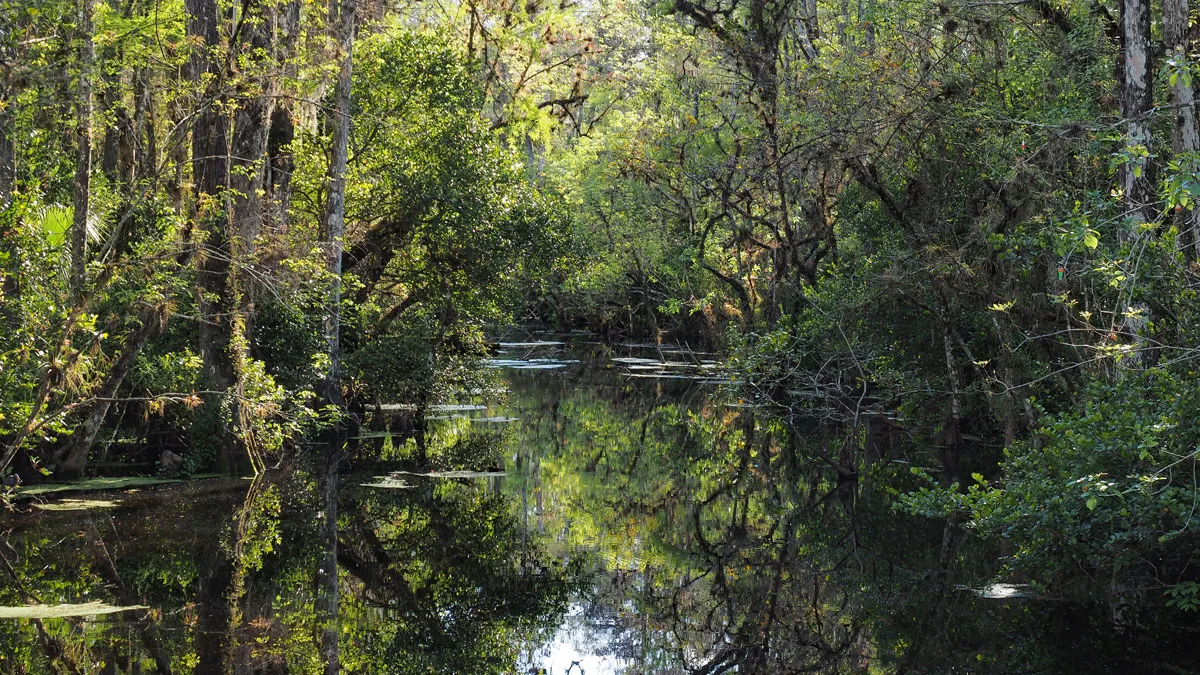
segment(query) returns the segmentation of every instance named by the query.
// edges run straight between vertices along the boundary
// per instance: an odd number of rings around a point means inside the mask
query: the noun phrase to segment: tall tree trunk
[[[864,42],[867,52],[874,53],[875,49],[874,4],[873,0],[858,0],[857,10],[858,20],[861,26],[864,34]]]
[[[286,222],[291,200],[291,178],[293,167],[291,144],[294,139],[295,126],[293,118],[295,102],[290,99],[275,100],[272,112],[268,142],[266,174],[264,187],[269,199],[269,209],[264,218],[264,224],[277,227]],[[282,77],[288,78],[296,77],[295,53],[300,33],[300,0],[289,0],[275,10],[275,27],[277,34],[275,41],[275,55]]]
[[[15,118],[12,100],[5,91],[5,98],[0,100],[0,214],[9,207],[15,188]],[[0,249],[8,254],[6,265],[0,271],[3,280],[0,286],[0,319],[11,332],[18,329],[23,319],[19,310],[20,287],[17,276],[21,268],[18,248],[13,238],[5,236],[0,244]],[[9,220],[0,218],[0,228],[6,228]]]
[[[248,252],[259,232],[263,217],[262,194],[264,183],[266,150],[275,98],[271,93],[263,92],[244,101],[235,115],[231,152],[231,181],[234,225],[233,231],[239,239],[239,243]]]
[[[805,20],[810,38],[814,43],[820,39],[821,35],[818,18],[817,5],[816,0],[804,0],[804,6]]]
[[[7,97],[0,101],[0,209],[5,209],[8,205],[15,187],[15,137],[15,116],[12,109],[14,102]]]
[[[232,206],[232,226],[230,230],[230,248],[233,266],[229,276],[230,294],[239,316],[232,322],[231,330],[240,333],[230,345],[238,396],[242,394],[250,334],[252,327],[256,289],[254,277],[241,271],[254,262],[255,242],[261,228],[264,214],[263,203],[270,126],[277,89],[275,82],[278,77],[273,68],[276,7],[271,3],[258,2],[246,5],[241,20],[241,34],[247,49],[243,56],[250,62],[243,70],[248,73],[239,85],[241,103],[235,111],[231,144],[230,195]],[[256,473],[260,470],[250,417],[239,413],[240,434]]]
[[[1151,136],[1147,117],[1153,106],[1152,99],[1150,51],[1151,14],[1149,0],[1123,0],[1121,26],[1124,46],[1123,63],[1123,87],[1121,103],[1121,113],[1126,125],[1125,148],[1129,156],[1121,168],[1120,179],[1128,214],[1132,221],[1135,234],[1140,224],[1151,220],[1151,204],[1153,200],[1153,183],[1151,175],[1151,164],[1147,156],[1151,149]]]
[[[110,74],[101,78],[100,92],[98,96],[99,118],[109,123],[101,125],[104,127],[99,150],[99,168],[109,185],[116,183],[119,179],[120,149],[122,126],[127,120],[123,118],[123,110],[119,102],[113,102],[113,89],[119,85]],[[114,57],[110,48],[100,51],[100,59],[102,63]],[[112,121],[108,122],[111,115]]]
[[[273,110],[277,92],[275,73],[269,68],[270,60],[274,56],[275,10],[270,4],[257,3],[247,6],[242,20],[242,35],[249,51],[247,55],[253,62],[253,70],[262,76],[248,77],[241,87],[241,102],[234,115],[231,148],[230,184],[232,191],[234,234],[240,239],[239,244],[248,252],[258,234],[263,217],[262,196],[266,171],[265,162]]]
[[[196,190],[197,220],[203,234],[202,248],[197,257],[198,302],[200,311],[199,344],[205,374],[216,390],[228,389],[234,381],[232,361],[229,354],[231,304],[228,285],[231,254],[228,235],[229,144],[229,121],[222,105],[222,73],[213,52],[220,45],[217,0],[187,0],[188,34],[197,43],[191,55],[190,68],[194,80],[199,81],[207,75],[209,79],[193,129],[192,152],[193,176]]]
[[[150,73],[148,69],[140,69],[134,73],[134,151],[136,158],[133,181],[154,178],[157,169],[158,154],[155,130],[153,91],[150,81]]]
[[[294,168],[291,145],[294,139],[295,130],[290,103],[278,102],[273,112],[268,143],[268,174],[264,181],[264,186],[270,196],[270,210],[265,219],[270,226],[277,227],[286,221],[291,201],[291,178]]]
[[[332,154],[327,176],[329,187],[324,229],[328,248],[327,267],[331,280],[325,324],[325,334],[330,362],[326,385],[326,399],[339,406],[342,402],[339,380],[340,376],[340,310],[346,174],[350,125],[350,102],[356,11],[356,0],[342,0],[331,5],[331,25],[340,25],[339,46],[341,61],[335,89],[336,107],[332,143]]]
[[[942,456],[944,483],[948,485],[959,480],[960,455],[962,438],[961,426],[963,417],[962,386],[957,360],[954,355],[951,338],[951,328],[948,317],[942,317],[943,343],[947,379],[950,387],[950,399],[948,408],[943,418],[941,451]]]
[[[15,155],[15,126],[14,103],[6,90],[4,99],[0,99],[0,213],[10,205],[15,187],[16,160]],[[18,250],[11,238],[5,236],[1,249],[8,254],[8,262],[0,273],[3,278],[0,299],[0,317],[9,330],[15,330],[20,326],[22,319],[20,312],[15,309],[18,305],[20,289],[17,278],[20,267]],[[0,227],[6,227],[7,220],[0,220]]]
[[[78,17],[80,73],[76,100],[77,142],[77,156],[73,197],[74,215],[71,233],[71,287],[73,296],[77,299],[82,297],[86,278],[87,221],[89,213],[92,148],[92,134],[91,121],[93,100],[92,93],[92,83],[94,56],[92,28],[93,0],[79,0]]]
[[[1171,90],[1172,103],[1175,107],[1175,118],[1173,128],[1173,145],[1176,154],[1200,152],[1200,133],[1197,129],[1194,90],[1190,77],[1184,77],[1190,64],[1188,59],[1189,47],[1188,35],[1189,9],[1188,0],[1163,0],[1163,18],[1165,47],[1170,58],[1175,59],[1180,72],[1175,77],[1175,83]],[[1178,243],[1189,261],[1197,260],[1198,225],[1200,227],[1200,210],[1194,206],[1176,214],[1175,220],[1179,234]]]
[[[1125,148],[1127,155],[1119,176],[1129,224],[1120,230],[1123,240],[1131,244],[1144,234],[1143,224],[1152,220],[1153,184],[1149,156],[1152,146],[1148,115],[1152,108],[1152,70],[1150,60],[1151,13],[1149,0],[1124,0],[1122,4],[1121,26],[1124,49],[1121,113],[1126,125]],[[1130,301],[1130,311],[1126,311],[1122,321],[1122,329],[1131,338],[1133,352],[1125,363],[1132,368],[1143,368],[1150,360],[1143,333],[1151,320],[1150,309],[1143,301]],[[1129,288],[1133,288],[1138,283],[1137,270],[1133,268],[1128,275]]]

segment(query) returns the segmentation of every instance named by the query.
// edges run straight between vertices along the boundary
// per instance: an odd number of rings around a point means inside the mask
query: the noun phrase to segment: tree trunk
[[[103,136],[99,151],[99,168],[109,185],[114,184],[119,180],[120,149],[122,126],[126,121],[123,117],[123,110],[119,104],[112,101],[113,89],[117,84],[109,73],[107,77],[101,77],[99,100],[99,118],[107,122],[111,114],[114,118],[111,123],[104,125]],[[101,50],[100,59],[102,63],[113,57],[110,50]]]
[[[294,139],[295,128],[290,104],[280,102],[274,108],[270,128],[268,143],[268,174],[264,181],[264,186],[270,196],[270,211],[265,218],[265,223],[277,227],[286,221],[291,201],[291,178],[294,168],[291,145]]]
[[[1123,0],[1121,25],[1124,48],[1121,112],[1126,124],[1125,148],[1127,155],[1120,171],[1120,181],[1129,224],[1120,230],[1123,241],[1131,245],[1144,235],[1143,224],[1152,220],[1153,186],[1149,156],[1152,146],[1148,115],[1152,108],[1152,70],[1150,60],[1150,40],[1151,18],[1149,0]],[[1138,370],[1151,361],[1144,332],[1152,319],[1149,307],[1142,301],[1132,301],[1122,320],[1122,329],[1131,339],[1133,350],[1125,364]],[[1137,269],[1131,269],[1127,284],[1137,285]]]
[[[340,377],[340,313],[343,235],[344,231],[344,202],[350,126],[350,99],[356,12],[355,0],[344,0],[331,6],[331,25],[340,25],[339,46],[341,61],[335,89],[335,120],[332,141],[332,154],[328,172],[329,195],[325,219],[325,232],[328,249],[327,266],[331,281],[325,325],[325,334],[330,362],[326,385],[326,399],[332,403],[341,406]]]
[[[242,35],[249,50],[247,54],[259,76],[249,77],[240,88],[242,101],[234,116],[231,150],[231,165],[230,182],[232,193],[234,233],[247,253],[259,231],[263,216],[262,199],[266,169],[265,162],[273,110],[277,91],[276,78],[269,61],[274,55],[275,11],[273,7],[261,2],[248,7],[242,20]]]
[[[821,36],[818,18],[817,5],[816,0],[804,0],[805,21],[807,25],[808,34],[811,41],[815,43]]]
[[[1164,41],[1166,50],[1170,58],[1175,59],[1179,72],[1171,91],[1172,103],[1175,107],[1175,118],[1173,128],[1173,144],[1176,155],[1200,152],[1200,133],[1197,129],[1194,89],[1189,78],[1183,76],[1189,66],[1189,44],[1188,37],[1189,9],[1188,0],[1163,0]],[[1200,209],[1193,207],[1177,213],[1175,219],[1178,231],[1178,244],[1189,261],[1197,260],[1197,227],[1200,223]]]
[[[253,308],[257,291],[254,277],[240,271],[254,263],[255,241],[260,231],[264,215],[263,204],[269,134],[277,87],[275,83],[278,77],[270,63],[274,56],[274,45],[276,9],[273,4],[261,2],[246,6],[241,22],[243,39],[248,48],[244,55],[250,62],[243,70],[250,74],[239,85],[241,103],[234,114],[231,145],[230,196],[232,207],[232,220],[230,248],[233,264],[229,282],[231,298],[237,305],[240,321],[234,321],[231,330],[242,332],[243,339],[235,340],[242,352],[230,354],[239,395],[242,390],[244,368],[254,313]],[[252,431],[244,423],[247,419],[239,416],[243,438]],[[248,447],[254,445],[252,440],[247,440]]]
[[[77,299],[81,297],[86,280],[86,270],[87,222],[89,213],[91,161],[92,157],[92,136],[91,121],[93,100],[91,79],[93,74],[94,50],[92,35],[93,0],[80,0],[78,17],[80,73],[76,102],[77,140],[77,156],[73,198],[74,214],[71,232],[71,287],[73,296]]]
[[[15,187],[15,117],[11,97],[0,101],[0,212],[7,208],[11,201]],[[21,325],[22,319],[20,312],[15,309],[19,306],[20,287],[16,278],[20,269],[19,252],[13,242],[6,237],[1,249],[8,254],[8,262],[0,273],[3,279],[0,289],[0,318],[10,331],[14,331]]]
[[[943,317],[943,346],[948,383],[950,387],[950,399],[948,408],[943,419],[941,438],[941,451],[943,468],[944,484],[948,485],[959,480],[960,455],[962,438],[961,428],[963,416],[963,408],[961,396],[962,386],[957,360],[954,355],[951,339],[951,329],[948,318]]]
[[[134,93],[135,101],[133,125],[134,129],[134,151],[136,158],[133,181],[154,178],[157,171],[158,156],[156,139],[153,100],[153,90],[150,83],[150,73],[148,69],[139,69],[134,76]]]
[[[15,116],[12,110],[13,103],[11,99],[0,101],[0,209],[7,208],[15,186],[15,150],[14,133]]]
[[[234,230],[242,245],[248,253],[259,232],[263,217],[262,194],[264,184],[266,151],[274,100],[271,94],[264,92],[245,101],[235,114],[231,153],[231,181],[233,208]]]
[[[205,374],[215,390],[224,390],[231,386],[234,379],[232,361],[229,354],[231,300],[229,296],[228,279],[231,254],[228,235],[229,141],[229,120],[221,105],[221,71],[212,52],[220,45],[217,0],[187,0],[188,35],[197,42],[190,59],[190,71],[197,82],[206,74],[211,78],[205,90],[193,129],[192,150],[193,177],[196,189],[197,222],[204,234],[197,260],[198,303],[201,316],[199,323],[199,345]]]
[[[290,145],[294,141],[295,125],[293,118],[296,102],[291,99],[276,100],[273,107],[268,140],[267,174],[264,180],[264,186],[269,199],[269,209],[264,218],[264,224],[277,227],[287,222],[291,199],[291,177],[294,169]],[[275,8],[275,58],[283,78],[297,77],[295,56],[300,35],[300,0],[290,0]]]
[[[187,136],[182,123],[188,115],[185,105],[176,97],[168,101],[167,106],[168,128],[174,130],[165,140],[164,153],[170,158],[169,177],[165,182],[165,188],[175,213],[182,218],[187,216],[187,210],[185,202],[186,192],[184,184],[184,167],[188,162],[188,151]],[[184,244],[192,241],[190,220],[188,220],[183,238]]]
[[[1131,219],[1133,228],[1130,235],[1135,235],[1141,223],[1151,220],[1151,204],[1153,200],[1153,184],[1148,154],[1151,149],[1151,136],[1147,117],[1152,108],[1150,48],[1151,15],[1149,0],[1123,0],[1121,23],[1124,46],[1123,72],[1124,78],[1121,105],[1121,113],[1126,125],[1125,148],[1129,156],[1121,167],[1120,178],[1128,215]]]

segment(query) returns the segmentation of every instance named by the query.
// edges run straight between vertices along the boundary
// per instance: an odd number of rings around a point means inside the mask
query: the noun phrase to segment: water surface
[[[393,401],[349,443],[338,502],[339,656],[345,673],[546,673],[1196,672],[1187,632],[1166,630],[1154,619],[1114,622],[1111,607],[1037,593],[1018,579],[997,577],[996,552],[947,524],[897,513],[890,504],[914,457],[893,449],[847,481],[819,459],[860,440],[847,431],[803,424],[739,397],[713,355],[662,345],[602,345],[575,340],[533,339],[505,342],[488,366],[500,379],[497,385],[426,409]],[[87,672],[311,673],[321,671],[319,604],[324,550],[317,480],[304,458],[254,479],[222,478],[85,495],[39,494],[40,508],[8,514],[0,551],[0,607],[97,607],[108,613],[10,609],[21,618],[0,619],[0,673]]]

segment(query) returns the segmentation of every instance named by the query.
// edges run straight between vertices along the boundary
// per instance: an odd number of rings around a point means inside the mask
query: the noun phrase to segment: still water
[[[1198,672],[1192,639],[1149,621],[1142,628],[1114,627],[1111,610],[1078,598],[1040,597],[1015,579],[996,578],[996,554],[956,527],[895,512],[891,504],[914,458],[891,446],[853,480],[838,477],[818,458],[845,443],[838,431],[803,425],[736,397],[714,356],[662,345],[611,345],[548,339],[505,342],[489,365],[488,384],[420,412],[400,401],[365,411],[369,422],[347,445],[337,506],[338,609],[336,623],[320,616],[326,548],[321,536],[324,511],[315,474],[303,459],[251,479],[217,478],[99,493],[37,496],[0,520],[0,603],[17,618],[0,618],[0,673],[320,673],[325,667],[319,639],[324,627],[336,633],[341,671],[360,673],[1015,673]]]

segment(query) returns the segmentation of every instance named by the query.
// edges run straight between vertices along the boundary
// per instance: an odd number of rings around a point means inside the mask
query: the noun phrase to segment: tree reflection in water
[[[337,622],[323,622],[318,610],[326,545],[318,462],[281,467],[250,480],[216,479],[121,494],[118,508],[68,512],[21,511],[7,516],[0,561],[0,605],[94,602],[151,607],[107,616],[0,621],[0,673],[314,673],[326,670],[319,637],[326,626],[337,628],[339,668],[350,673],[526,673],[545,667],[562,674],[574,660],[591,675],[603,660],[612,671],[629,673],[1084,672],[1196,672],[1196,656],[1167,645],[1188,645],[1190,627],[1132,606],[1120,631],[1086,598],[984,598],[964,589],[992,582],[997,552],[956,524],[915,517],[893,510],[895,493],[915,484],[901,451],[881,453],[851,477],[830,461],[845,444],[865,442],[850,430],[809,427],[751,407],[726,404],[713,387],[679,379],[626,378],[596,364],[612,355],[602,351],[588,365],[507,374],[511,395],[501,408],[443,415],[416,434],[376,435],[348,451],[336,502]],[[503,465],[505,476],[469,477]],[[374,478],[397,468],[409,472],[384,481]]]
[[[534,494],[535,512],[552,550],[576,557],[590,553],[594,582],[573,631],[577,655],[612,658],[627,673],[1076,672],[1157,672],[1168,667],[1195,673],[1196,655],[1163,648],[1163,635],[1174,645],[1186,645],[1193,629],[1158,613],[1116,630],[1090,598],[985,598],[969,590],[991,583],[999,551],[956,523],[916,517],[893,509],[897,493],[917,487],[903,448],[884,448],[849,476],[838,459],[842,447],[872,442],[861,430],[822,427],[712,395],[712,389],[681,380],[622,378],[603,368],[557,375],[513,373],[510,378],[515,404],[505,413],[523,418],[512,443],[520,470],[508,490]],[[547,658],[532,646],[525,662]]]
[[[41,622],[0,622],[0,650],[7,672],[93,672],[84,662],[103,672],[288,673],[323,671],[320,570],[326,556],[320,535],[323,504],[310,471],[294,468],[261,474],[248,484],[239,480],[198,482],[188,487],[186,500],[165,490],[133,508],[55,518],[23,516],[9,535],[6,559],[11,566],[1,598],[6,605],[26,604],[29,598],[135,600],[153,606],[152,612],[126,612],[109,621],[52,619]],[[357,474],[346,474],[338,502],[339,656],[343,673],[512,672],[520,643],[558,623],[570,594],[570,570],[531,542],[522,542],[512,501],[480,479],[425,479],[413,490],[384,490],[356,487]],[[107,539],[112,567],[87,559],[89,548],[99,549]],[[499,436],[473,445],[494,457]]]

